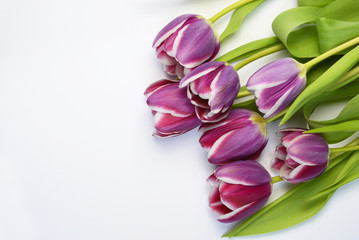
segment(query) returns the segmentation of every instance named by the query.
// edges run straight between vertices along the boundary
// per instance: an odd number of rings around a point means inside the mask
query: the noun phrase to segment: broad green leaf
[[[225,29],[220,36],[221,41],[222,41],[227,37],[238,30],[242,22],[247,15],[262,3],[266,0],[257,0],[252,2],[251,2],[244,5],[235,10],[232,15],[230,21]]]
[[[323,7],[336,0],[298,0],[298,6],[310,6],[319,7]]]
[[[327,51],[355,37],[359,36],[359,22],[351,22],[332,19],[324,17],[322,18],[318,18],[316,22],[317,26],[318,35],[320,50],[322,53]]]
[[[305,132],[308,133],[316,133],[335,132],[348,131],[352,132],[355,131],[359,131],[359,120],[351,120],[353,121],[348,121],[340,123],[327,126],[323,127],[315,128],[316,129],[311,129],[308,131]]]
[[[340,187],[358,178],[359,178],[359,163],[358,165],[359,157],[359,151],[356,151],[352,156],[343,163],[345,165],[342,169],[341,171],[336,178],[336,182],[332,185],[313,196],[309,199],[307,200],[313,200],[317,198],[319,198],[337,190]]]
[[[307,85],[309,85],[313,82],[328,69],[339,59],[338,56],[334,56],[325,60],[320,64],[316,65],[308,72],[307,73]]]
[[[352,50],[346,54],[340,59],[317,79],[311,84],[305,88],[302,92],[291,105],[288,110],[288,111],[283,118],[280,124],[284,124],[288,120],[300,109],[307,103],[314,98],[328,90],[331,87],[355,65],[359,60],[359,45]]]
[[[257,40],[243,45],[223,55],[214,61],[231,62],[236,61],[254,54],[255,53],[272,46],[280,42],[278,38],[274,36],[275,37],[270,37],[262,39]]]
[[[329,169],[317,178],[311,181],[304,183],[298,185],[276,200],[262,209],[229,232],[224,235],[225,237],[242,236],[262,234],[284,229],[304,221],[316,214],[327,202],[334,192],[331,192],[318,198],[311,200],[307,200],[336,183],[337,183],[336,177],[345,167],[345,162],[348,158],[347,156],[334,166]]]
[[[272,27],[273,31],[277,36],[286,46],[289,52],[294,56],[300,58],[307,58],[314,57],[319,55],[319,47],[318,43],[316,26],[314,26],[316,19],[317,14],[321,8],[315,7],[298,7],[283,12],[276,17],[272,23]]]
[[[358,15],[359,7],[359,1],[357,0],[336,0],[331,3],[325,7],[319,12],[318,13],[318,17],[320,18],[325,17],[329,18],[343,21],[347,21],[358,22],[359,20],[359,13]]]
[[[346,85],[341,88],[331,91],[325,93],[315,98],[304,106],[303,111],[304,116],[306,119],[309,125],[313,130],[319,128],[326,127],[329,125],[324,123],[326,121],[319,121],[311,120],[310,117],[315,108],[319,106],[322,102],[326,102],[340,100],[344,100],[350,98],[352,98],[358,94],[359,90],[359,82],[353,82]],[[327,140],[327,142],[331,144],[340,142],[351,136],[355,131],[346,131],[348,132],[340,131],[335,132],[322,132],[323,137]]]

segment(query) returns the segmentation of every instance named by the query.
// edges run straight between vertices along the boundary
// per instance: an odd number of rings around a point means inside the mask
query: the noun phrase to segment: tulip
[[[239,77],[235,69],[230,65],[224,62],[207,62],[196,68],[182,79],[179,86],[182,88],[187,87],[187,95],[191,102],[195,106],[195,110],[198,117],[202,122],[217,122],[227,117],[234,100],[236,97],[240,87]]]
[[[272,168],[279,171],[282,178],[291,183],[298,183],[308,181],[315,178],[325,171],[328,164],[329,154],[329,148],[325,139],[318,134],[310,133],[303,133],[307,129],[293,128],[291,129],[283,129],[277,133],[281,138],[281,144],[278,145],[276,151],[276,157],[272,165]]]
[[[263,166],[256,162],[251,160],[241,160],[221,166],[207,179],[211,186],[211,191],[209,197],[209,204],[212,210],[220,216],[216,219],[224,223],[235,222],[253,214],[263,207],[263,206],[271,194],[272,188],[271,182],[272,178]]]
[[[260,112],[264,113],[264,118],[271,118],[279,113],[292,103],[305,87],[306,83],[306,71],[304,65],[291,58],[284,58],[272,62],[266,65],[253,74],[249,79],[246,86],[249,92],[250,92],[256,97],[256,104]]]
[[[146,89],[145,94],[147,98],[147,103],[151,110],[154,117],[154,123],[156,131],[153,135],[157,137],[173,137],[187,132],[200,125],[201,121],[196,117],[193,105],[191,104],[186,95],[186,90],[178,88],[178,82],[174,82],[169,80],[160,80],[152,84]]]
[[[217,123],[205,123],[201,125],[200,130],[204,132],[199,141],[202,147],[208,151],[208,162],[218,165],[241,159],[257,159],[268,142],[266,124],[259,114],[245,109],[233,109],[227,118]]]
[[[173,20],[160,31],[154,40],[153,47],[156,49],[157,57],[163,64],[166,72],[171,75],[176,75],[181,78],[192,69],[207,61],[212,60],[218,53],[220,46],[220,40],[218,35],[213,28],[211,23],[201,16],[192,14],[186,14],[178,17]]]

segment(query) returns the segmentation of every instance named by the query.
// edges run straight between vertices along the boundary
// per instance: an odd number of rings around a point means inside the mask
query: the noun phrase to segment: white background
[[[0,5],[0,240],[117,239],[126,240],[131,239],[214,240],[230,229],[230,225],[217,222],[208,206],[207,197],[209,188],[205,180],[215,168],[206,161],[206,154],[198,142],[200,135],[196,130],[174,139],[156,139],[151,136],[153,130],[151,113],[146,104],[143,92],[150,83],[165,77],[161,65],[156,59],[151,44],[158,31],[168,22],[178,15],[186,13],[196,13],[209,17],[234,1],[206,0],[140,0],[130,1],[106,0],[1,0]],[[356,239],[358,211],[359,183],[355,181],[338,191],[321,212],[308,221],[286,230],[260,236],[244,237],[240,239]],[[239,32],[223,44],[220,54],[247,42],[272,35],[271,23],[275,16],[282,11],[296,6],[296,0],[269,0],[253,12],[246,20]],[[270,143],[263,153],[262,162],[267,164],[274,155],[274,148],[278,141],[272,133],[278,129],[274,123],[269,128],[271,136]],[[281,55],[276,54],[268,58],[258,61],[239,71],[243,83],[259,66]],[[214,25],[221,32],[228,17]]]

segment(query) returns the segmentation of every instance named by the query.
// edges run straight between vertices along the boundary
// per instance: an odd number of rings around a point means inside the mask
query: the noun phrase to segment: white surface
[[[206,0],[152,0],[123,1],[107,0],[2,0],[0,7],[0,240],[114,239],[201,240],[219,239],[231,226],[217,222],[207,204],[208,187],[205,179],[215,169],[207,162],[205,153],[198,143],[199,135],[196,130],[177,138],[161,140],[152,137],[152,118],[142,93],[150,83],[165,76],[151,46],[153,38],[164,25],[178,15],[186,13],[198,13],[210,18],[215,12],[234,1]],[[359,184],[355,181],[338,191],[320,213],[308,221],[286,230],[260,236],[244,237],[240,239],[356,239],[358,211]],[[270,0],[257,9],[246,20],[239,32],[222,45],[221,54],[244,43],[271,35],[271,22],[278,13],[296,5],[296,0]],[[239,72],[243,82],[260,66],[274,56],[253,63]],[[267,162],[273,155],[276,140],[272,135],[271,142],[264,152],[262,161]],[[225,21],[219,21],[214,27],[223,29]],[[271,125],[270,131],[278,129]]]

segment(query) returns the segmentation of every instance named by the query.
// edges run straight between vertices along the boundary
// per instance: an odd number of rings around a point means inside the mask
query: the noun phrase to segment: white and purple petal
[[[214,174],[216,178],[224,182],[232,184],[239,184],[247,186],[251,186],[260,185],[271,182],[271,178],[269,174],[266,170],[262,165],[255,161],[249,160],[242,160],[223,165],[218,168],[217,169]]]

